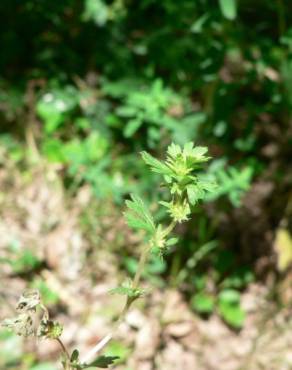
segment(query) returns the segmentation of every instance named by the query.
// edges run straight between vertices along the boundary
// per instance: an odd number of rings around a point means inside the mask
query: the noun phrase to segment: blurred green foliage
[[[13,240],[8,248],[8,254],[4,257],[0,257],[0,265],[5,264],[9,265],[13,273],[19,274],[23,274],[28,273],[36,269],[41,266],[41,261],[28,249],[22,247],[18,241],[19,240]]]
[[[272,182],[277,199],[277,207],[271,207],[271,224],[274,228],[281,220],[283,207],[287,202],[288,190],[292,180],[286,177],[291,159],[292,57],[292,3],[282,1],[190,0],[179,1],[131,0],[42,1],[36,0],[2,0],[0,6],[0,41],[2,48],[1,58],[0,103],[1,132],[0,165],[17,165],[22,168],[41,158],[55,166],[63,177],[65,186],[72,195],[82,184],[89,184],[98,199],[114,199],[117,205],[131,192],[147,194],[149,202],[155,202],[159,182],[156,176],[145,170],[145,165],[136,160],[138,151],[149,150],[159,157],[171,140],[181,145],[190,140],[208,146],[214,159],[206,176],[220,185],[210,197],[209,212],[198,210],[195,224],[190,224],[182,241],[184,246],[179,253],[174,246],[165,264],[154,258],[150,262],[144,277],[155,279],[160,285],[167,274],[175,286],[183,283],[192,305],[197,312],[210,313],[216,309],[227,322],[236,327],[241,326],[244,318],[236,294],[253,279],[250,267],[240,260],[240,251],[228,250],[233,241],[232,230],[221,232],[220,221],[225,218],[232,225],[232,215],[241,207],[246,194],[257,180]],[[40,262],[27,252],[21,255],[17,254],[11,265],[15,272],[32,269]],[[134,253],[124,257],[122,266],[134,274],[136,261]],[[208,278],[216,287],[210,292],[207,288]],[[241,241],[240,235],[236,235],[237,249]]]

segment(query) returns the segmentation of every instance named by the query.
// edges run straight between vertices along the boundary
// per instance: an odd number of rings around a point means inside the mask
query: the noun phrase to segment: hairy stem
[[[176,222],[174,221],[172,221],[168,227],[164,230],[164,237],[168,236],[172,230],[173,230],[176,225]]]
[[[83,361],[85,362],[93,358],[93,356],[102,350],[112,338],[114,334],[117,330],[120,324],[124,319],[127,313],[135,299],[131,297],[127,297],[126,303],[115,324],[113,331],[96,344],[96,346],[92,348],[90,352],[84,357]],[[141,278],[143,272],[149,256],[151,249],[151,245],[146,245],[141,253],[140,258],[138,263],[138,267],[133,280],[133,287],[134,289],[138,288]],[[168,236],[175,226],[177,222],[172,221],[167,228],[164,229],[163,235],[164,237]]]
[[[151,248],[148,244],[144,249],[140,257],[137,270],[134,277],[133,283],[133,287],[134,289],[138,287],[139,285],[140,280],[148,258],[150,253]],[[163,236],[166,237],[172,231],[176,224],[175,220],[174,222],[173,220],[165,230],[164,229]]]
[[[60,338],[56,338],[56,340],[59,344],[61,348],[63,353],[68,361],[70,362],[70,356],[68,351],[64,344],[61,340]]]
[[[148,258],[149,256],[150,251],[150,247],[148,246],[146,246],[143,250],[142,252],[138,263],[138,267],[134,277],[133,284],[133,288],[136,289],[139,285],[140,280]]]

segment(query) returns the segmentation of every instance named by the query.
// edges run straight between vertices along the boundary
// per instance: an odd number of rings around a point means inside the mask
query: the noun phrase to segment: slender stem
[[[71,361],[70,360],[70,356],[68,351],[64,344],[61,340],[60,338],[56,338],[56,340],[59,344],[61,348],[64,355],[66,356],[67,360]]]
[[[127,299],[123,309],[119,316],[117,320],[116,327],[118,327],[118,325],[122,322],[126,315],[126,314],[128,311],[133,301],[133,298],[127,297]]]
[[[89,360],[100,351],[104,348],[107,343],[111,340],[114,334],[123,320],[132,304],[135,299],[131,298],[132,297],[127,297],[126,303],[115,324],[113,331],[96,344],[96,346],[84,357],[83,361],[85,362]],[[138,263],[138,267],[134,277],[132,286],[134,289],[138,288],[144,268],[150,253],[151,249],[150,245],[146,245],[141,253],[140,258]],[[173,220],[169,225],[163,232],[163,237],[166,237],[172,231],[176,224]]]
[[[164,237],[165,237],[173,230],[176,225],[176,222],[174,221],[172,221],[168,227],[164,230]]]
[[[134,289],[138,287],[144,268],[150,253],[150,246],[146,246],[143,251],[140,257],[137,270],[133,281],[133,287]],[[175,220],[174,222],[173,220],[168,227],[163,231],[163,237],[165,237],[172,231],[176,224]]]
[[[133,284],[133,288],[135,289],[138,287],[143,271],[149,255],[150,251],[150,249],[148,245],[142,252],[138,263],[138,267],[134,277]]]
[[[179,275],[179,273],[181,266],[181,258],[179,254],[175,254],[173,258],[170,270],[170,278],[171,286],[176,288]]]
[[[55,339],[59,344],[62,350],[62,351],[66,358],[65,366],[65,370],[70,370],[70,355],[66,347],[60,338],[55,338]],[[40,303],[40,308],[43,310],[44,314],[43,318],[47,321],[49,320],[49,312],[45,305],[41,302]]]

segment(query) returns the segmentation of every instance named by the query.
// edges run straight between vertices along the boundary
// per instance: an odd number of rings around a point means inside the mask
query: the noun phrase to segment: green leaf
[[[166,241],[166,246],[169,246],[167,247],[175,245],[178,241],[178,238],[174,237],[169,239]]]
[[[131,298],[138,298],[142,296],[145,292],[145,291],[139,288],[133,288],[129,286],[121,286],[111,289],[110,292],[112,294],[116,294],[125,295]]]
[[[127,213],[125,214],[126,220],[127,222],[130,227],[134,229],[141,229],[150,232],[149,225],[143,221],[139,219],[138,219],[136,215],[133,215],[129,213]]]
[[[208,13],[206,13],[197,19],[195,21],[191,26],[190,31],[193,33],[201,33],[203,29],[203,27],[205,23],[208,19],[210,17]]]
[[[117,340],[111,340],[106,347],[104,353],[104,355],[109,356],[116,356],[119,358],[115,361],[115,365],[119,365],[125,363],[129,357],[132,351],[131,348],[122,342]]]
[[[208,152],[208,147],[202,147],[200,146],[194,147],[194,144],[191,142],[185,144],[183,149],[182,154],[186,161],[188,165],[188,166],[192,166],[195,164],[200,164],[209,160],[211,158],[204,155]]]
[[[232,203],[235,207],[239,207],[241,204],[241,200],[244,194],[249,190],[254,172],[253,167],[239,168],[229,166],[228,168],[224,168],[224,163],[222,162],[217,165],[217,167],[211,173],[216,181],[217,185],[207,196],[207,200],[213,200],[218,198],[223,195],[227,195]],[[215,165],[218,161],[214,161]]]
[[[197,178],[198,184],[199,184],[201,189],[202,189],[207,193],[211,193],[215,191],[216,191],[218,185],[214,179],[214,178],[201,175],[198,175]]]
[[[65,161],[64,148],[64,144],[58,139],[48,137],[43,140],[42,147],[42,152],[46,158],[49,162],[58,163],[64,163]]]
[[[214,310],[215,303],[215,299],[212,295],[205,293],[202,292],[195,295],[193,297],[191,301],[191,307],[196,311],[203,314],[211,314]]]
[[[179,145],[172,143],[172,144],[168,146],[167,153],[168,155],[174,159],[179,155],[180,155],[182,151],[181,152],[181,147]]]
[[[39,100],[36,105],[36,111],[39,116],[44,122],[44,129],[47,134],[51,134],[56,131],[59,127],[64,124],[67,113],[71,111],[76,107],[78,100],[78,91],[74,87],[70,86],[66,86],[62,89],[56,89],[51,92],[44,94]]]
[[[167,165],[160,161],[155,158],[148,153],[144,151],[142,152],[141,153],[142,157],[145,163],[149,165],[151,167],[152,171],[156,172],[162,175],[169,176],[173,176],[174,174],[173,172]]]
[[[208,151],[208,148],[206,147],[202,147],[200,146],[194,147],[194,144],[191,142],[184,144],[183,155],[193,157],[199,160],[203,160],[202,159],[206,160],[204,156]]]
[[[240,328],[243,326],[245,319],[245,313],[240,306],[240,293],[233,289],[226,289],[219,294],[218,299],[218,304],[219,312],[223,319],[230,325],[235,328]]]
[[[89,367],[98,367],[103,369],[107,368],[115,362],[119,357],[117,356],[100,356],[95,360],[90,363],[91,364],[86,365],[82,365],[82,369],[85,369]]]
[[[219,4],[221,12],[225,18],[230,19],[228,20],[233,20],[236,18],[237,14],[237,4],[236,0],[219,0]]]
[[[126,200],[126,204],[129,210],[125,212],[125,217],[129,226],[135,229],[142,229],[152,234],[155,232],[156,227],[152,216],[141,198],[136,195],[132,194],[131,195],[132,200]]]
[[[144,122],[140,119],[137,118],[130,120],[126,125],[124,129],[123,133],[126,138],[128,138],[132,137],[141,126],[143,123]]]
[[[235,305],[222,302],[220,303],[219,304],[219,312],[222,317],[228,324],[237,329],[241,329],[243,325],[245,320],[245,313],[240,306],[241,305]]]
[[[98,358],[88,364],[84,363],[85,364],[80,364],[78,363],[78,359],[79,358],[75,359],[75,363],[73,362],[70,363],[70,366],[75,369],[79,370],[83,369],[87,369],[93,367],[97,367],[102,369],[106,369],[107,368],[115,362],[115,361],[120,358],[117,356],[99,356]],[[73,355],[72,353],[71,360],[72,362],[72,357]],[[74,353],[76,350],[73,352]],[[79,352],[78,355],[79,357]]]
[[[240,294],[237,290],[231,289],[225,289],[219,294],[219,298],[218,296],[220,302],[223,302],[231,304],[239,304],[240,300]]]
[[[71,362],[75,362],[79,360],[79,352],[76,348],[72,353],[70,359]]]
[[[116,110],[116,112],[118,116],[128,118],[137,116],[137,114],[139,111],[136,107],[130,106],[125,105],[125,106],[118,107]]]
[[[198,201],[198,200],[203,199],[204,195],[204,191],[201,190],[199,186],[194,185],[191,185],[187,186],[187,193],[189,201],[191,205],[195,205]]]

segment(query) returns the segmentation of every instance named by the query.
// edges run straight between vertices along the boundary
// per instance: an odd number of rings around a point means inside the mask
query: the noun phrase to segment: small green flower
[[[48,320],[45,318],[43,318],[40,323],[37,334],[40,337],[44,337],[50,339],[56,339],[60,337],[63,331],[63,328],[61,324],[60,324],[56,321]]]
[[[164,230],[161,225],[158,225],[157,229],[156,229],[155,233],[150,241],[150,244],[151,248],[155,248],[162,249],[165,247],[166,240]]]
[[[188,220],[191,213],[191,210],[188,202],[186,200],[181,203],[179,202],[160,202],[160,204],[161,204],[167,208],[168,208],[168,212],[173,220],[176,222],[181,223]]]

